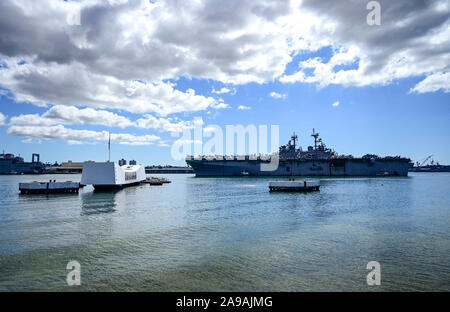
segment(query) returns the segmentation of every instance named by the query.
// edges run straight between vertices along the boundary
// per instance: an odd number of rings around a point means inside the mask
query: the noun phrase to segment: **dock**
[[[19,189],[22,194],[44,194],[67,193],[79,193],[80,184],[77,182],[70,182],[72,181],[62,182],[51,181],[47,182],[38,182],[34,181],[29,183],[19,183]]]
[[[149,177],[150,178],[146,178],[146,180],[142,182],[145,183],[155,186],[160,186],[164,184],[171,183],[171,181],[165,178]]]
[[[307,180],[297,181],[292,180],[288,181],[277,181],[269,182],[269,189],[272,193],[272,191],[287,192],[302,192],[319,191],[320,189],[320,181],[316,180]]]

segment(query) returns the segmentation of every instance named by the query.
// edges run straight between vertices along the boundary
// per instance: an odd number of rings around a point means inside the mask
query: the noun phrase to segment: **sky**
[[[107,160],[109,133],[111,133],[111,160],[134,159],[145,165],[184,165],[184,161],[173,158],[172,147],[183,131],[216,125],[225,130],[226,125],[279,125],[279,142],[285,144],[295,130],[301,144],[304,148],[312,144],[311,132],[314,127],[325,143],[339,153],[360,156],[367,154],[402,155],[418,162],[430,155],[441,163],[450,164],[450,3],[446,0],[422,1],[416,0],[390,1],[334,0],[189,1],[107,0],[68,1],[58,0],[1,0],[0,8],[0,149],[21,156],[30,162],[32,153],[39,153],[43,162]]]

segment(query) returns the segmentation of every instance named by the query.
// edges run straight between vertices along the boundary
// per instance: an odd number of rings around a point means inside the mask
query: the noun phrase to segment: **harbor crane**
[[[416,161],[416,166],[418,167],[422,167],[428,160],[432,158],[433,155],[431,155],[427,157],[420,163],[419,160],[417,163]]]

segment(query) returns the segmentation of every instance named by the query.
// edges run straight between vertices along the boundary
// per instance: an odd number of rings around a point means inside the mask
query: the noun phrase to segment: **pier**
[[[28,183],[19,183],[19,189],[22,194],[42,194],[65,193],[79,193],[80,184],[77,182],[73,182],[69,181],[65,182],[58,182],[54,181],[44,182],[35,182]]]

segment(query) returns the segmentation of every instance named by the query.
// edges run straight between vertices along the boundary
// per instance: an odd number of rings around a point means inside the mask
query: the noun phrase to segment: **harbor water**
[[[166,175],[173,183],[160,186],[141,185],[113,192],[94,193],[92,187],[83,188],[79,194],[19,195],[18,184],[35,180],[80,181],[82,175],[0,176],[0,291],[450,291],[450,285],[450,173],[411,173],[409,177],[345,178],[326,178],[321,180],[320,192],[306,193],[270,193],[267,184],[275,178],[196,178],[191,175]],[[74,260],[81,264],[81,286],[67,286],[67,263]],[[369,261],[378,261],[381,266],[381,286],[368,286],[366,280],[369,271],[366,267]]]

